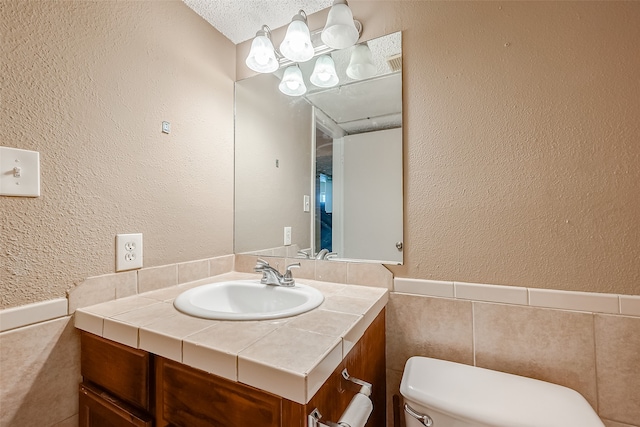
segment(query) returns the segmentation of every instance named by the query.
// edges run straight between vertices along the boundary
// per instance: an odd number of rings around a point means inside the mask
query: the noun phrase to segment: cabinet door
[[[244,427],[255,425],[262,427],[281,427],[281,398],[254,388],[227,380],[166,359],[159,358],[156,362],[158,375],[156,379],[158,387],[157,396],[161,401],[157,406],[162,411],[157,417],[159,426],[170,424],[185,427]]]
[[[82,384],[80,385],[79,410],[79,427],[152,427],[153,423],[150,417],[139,412],[105,393]]]
[[[84,332],[81,335],[81,372],[84,383],[91,382],[108,391],[112,394],[146,411],[152,411],[151,405],[152,397],[150,391],[150,375],[152,375],[152,359],[149,353],[136,349]]]

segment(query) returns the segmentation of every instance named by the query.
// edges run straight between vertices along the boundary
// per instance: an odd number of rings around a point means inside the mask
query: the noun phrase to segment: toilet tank
[[[434,427],[466,426],[497,427],[605,427],[585,398],[574,390],[558,385],[529,378],[437,359],[422,357],[412,357],[406,363],[400,387],[400,391],[406,403],[417,412],[426,413],[433,412]],[[413,420],[408,415],[406,420]],[[423,425],[418,422],[412,425]]]

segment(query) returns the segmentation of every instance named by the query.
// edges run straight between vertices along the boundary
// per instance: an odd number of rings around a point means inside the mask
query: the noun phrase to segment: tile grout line
[[[473,366],[477,366],[476,355],[476,328],[475,309],[476,303],[472,301],[471,305],[472,323],[472,346],[473,362]]]
[[[594,348],[593,347],[594,365],[594,376],[595,376],[594,380],[595,387],[596,413],[600,414],[600,401],[598,379],[598,374],[597,351],[597,345],[596,328],[595,326],[596,316],[594,312],[592,315],[592,328]]]

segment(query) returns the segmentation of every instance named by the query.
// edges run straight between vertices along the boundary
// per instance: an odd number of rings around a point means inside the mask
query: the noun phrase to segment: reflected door
[[[377,260],[386,263],[401,264],[403,259],[401,250],[395,245],[403,240],[402,183],[402,129],[393,129],[346,136],[334,141],[333,210],[333,250],[338,253],[340,258]]]

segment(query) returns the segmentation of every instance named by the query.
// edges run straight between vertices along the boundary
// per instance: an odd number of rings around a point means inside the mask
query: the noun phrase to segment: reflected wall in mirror
[[[305,95],[297,97],[287,96],[278,89],[283,70],[251,77],[236,83],[235,162],[235,252],[269,256],[351,260],[402,264],[403,221],[402,170],[402,68],[401,32],[366,41],[376,70],[374,75],[361,79],[350,78],[346,71],[355,47],[331,52],[340,82],[333,88],[319,88],[309,81],[315,64],[315,59],[299,65],[308,89]],[[289,242],[286,236],[287,227],[291,229]]]

